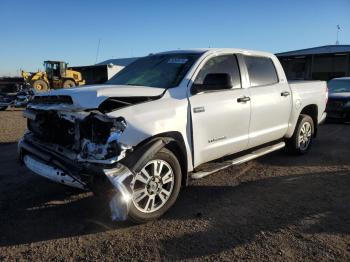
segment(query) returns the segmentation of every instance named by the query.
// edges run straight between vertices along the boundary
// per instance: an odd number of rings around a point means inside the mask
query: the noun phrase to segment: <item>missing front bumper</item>
[[[86,189],[87,187],[86,183],[68,174],[64,171],[58,168],[44,163],[34,157],[30,155],[26,155],[23,157],[23,161],[27,168],[29,169],[36,174],[55,182],[66,185],[72,187],[82,189]]]
[[[85,190],[92,189],[95,185],[83,180],[82,177],[88,175],[92,178],[95,176],[105,177],[109,183],[107,191],[101,193],[106,194],[112,191],[111,197],[109,199],[109,204],[111,215],[111,219],[114,221],[121,221],[127,219],[132,196],[132,192],[130,188],[130,182],[133,177],[133,172],[125,166],[119,163],[114,165],[109,168],[89,164],[89,168],[80,166],[73,167],[73,162],[68,159],[63,160],[63,159],[21,140],[18,145],[20,157],[26,167],[34,173],[52,181],[58,183],[68,186]],[[76,170],[70,172],[66,170],[72,169],[72,168]],[[78,170],[81,170],[81,175]]]
[[[152,140],[133,151],[133,154],[119,162],[109,165],[105,165],[89,163],[82,163],[66,154],[62,155],[55,151],[48,149],[48,147],[24,138],[18,144],[19,153],[20,157],[29,169],[35,173],[56,182],[70,186],[85,189],[91,189],[97,193],[101,193],[108,197],[111,216],[112,220],[117,221],[127,220],[130,207],[132,203],[133,192],[131,185],[134,178],[134,174],[137,174],[149,160],[155,154],[168,143],[173,139],[157,138]]]

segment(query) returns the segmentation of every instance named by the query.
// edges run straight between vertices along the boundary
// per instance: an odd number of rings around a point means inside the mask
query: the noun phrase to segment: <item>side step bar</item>
[[[240,157],[227,161],[220,163],[220,167],[214,169],[209,171],[201,171],[192,173],[191,178],[194,179],[199,179],[214,173],[231,166],[240,164],[254,159],[285,147],[285,142],[280,142],[280,143],[273,145],[268,146],[257,150]]]

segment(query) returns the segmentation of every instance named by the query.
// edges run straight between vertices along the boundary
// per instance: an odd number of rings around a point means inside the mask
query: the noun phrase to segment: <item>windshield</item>
[[[108,81],[107,84],[128,85],[145,86],[161,88],[168,88],[178,86],[180,82],[191,67],[201,54],[177,53],[172,54],[165,54],[151,55],[137,60],[123,69]]]
[[[46,72],[50,72],[52,69],[52,64],[48,63],[44,63],[45,70]]]
[[[332,80],[328,82],[328,86],[330,94],[331,93],[335,93],[350,92],[350,80]]]

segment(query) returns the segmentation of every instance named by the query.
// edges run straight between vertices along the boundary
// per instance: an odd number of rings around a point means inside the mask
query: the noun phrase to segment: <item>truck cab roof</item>
[[[275,56],[271,53],[262,51],[249,50],[247,49],[233,48],[198,48],[194,49],[176,50],[156,53],[154,54],[167,54],[186,53],[237,53],[249,55],[263,56],[270,57]]]

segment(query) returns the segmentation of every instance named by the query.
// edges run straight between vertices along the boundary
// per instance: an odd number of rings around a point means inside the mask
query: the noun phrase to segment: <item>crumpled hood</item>
[[[164,90],[163,88],[158,88],[141,86],[119,85],[93,85],[89,86],[85,86],[63,89],[55,90],[45,93],[36,95],[39,96],[71,96],[74,105],[64,105],[55,104],[45,105],[45,107],[49,107],[49,109],[71,109],[78,110],[91,109],[98,108],[100,104],[110,97],[152,97],[159,96],[163,94]],[[29,107],[36,108],[42,108],[44,105],[34,105],[34,104]]]
[[[350,92],[342,92],[338,93],[330,93],[329,96],[330,99],[350,99]]]

